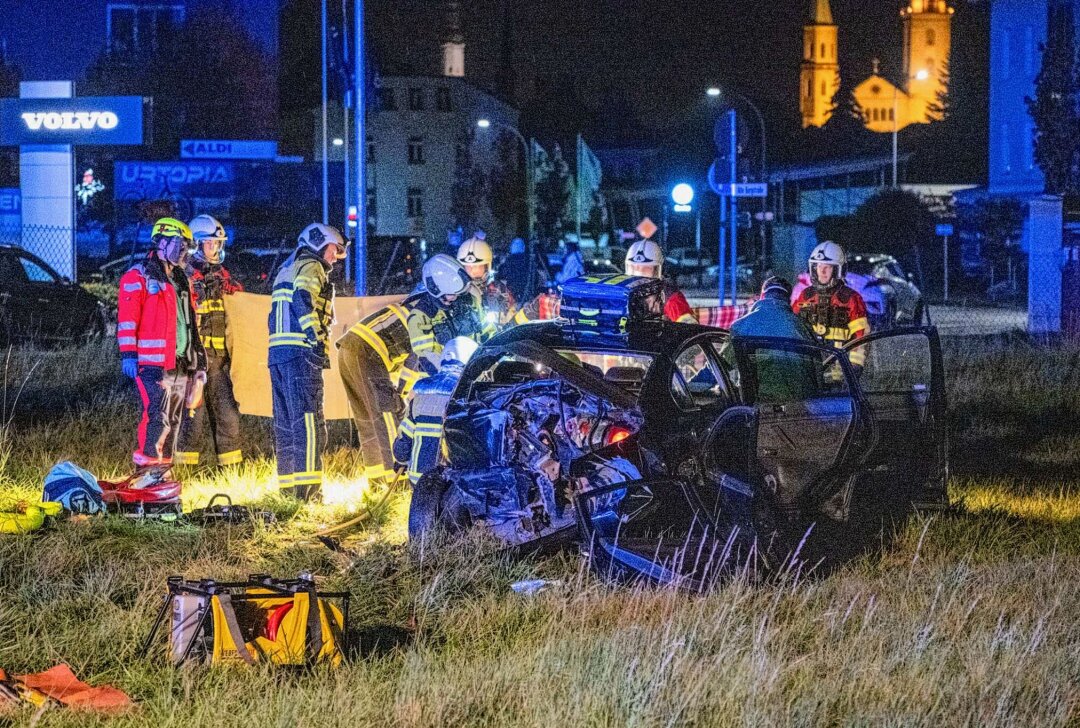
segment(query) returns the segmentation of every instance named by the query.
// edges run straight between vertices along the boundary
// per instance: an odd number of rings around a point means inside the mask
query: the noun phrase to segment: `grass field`
[[[395,495],[367,529],[354,532],[344,552],[331,552],[309,536],[316,526],[347,517],[346,505],[293,511],[272,495],[268,424],[244,418],[253,461],[230,475],[195,470],[185,481],[187,506],[196,506],[219,489],[275,510],[283,521],[278,527],[205,529],[98,519],[28,536],[0,536],[0,665],[12,672],[39,670],[64,660],[89,682],[112,682],[138,700],[137,710],[109,719],[27,709],[0,718],[22,724],[207,726],[520,725],[528,726],[793,725],[1080,725],[1080,348],[1041,348],[1023,340],[947,346],[953,440],[952,512],[915,520],[882,558],[866,558],[827,578],[790,578],[767,586],[734,579],[705,597],[647,589],[614,589],[597,582],[575,555],[513,564],[474,539],[443,549],[409,547],[404,540],[408,494]],[[258,571],[289,577],[304,569],[316,572],[325,586],[351,590],[362,656],[338,670],[295,675],[266,669],[174,669],[134,658],[170,574],[227,579]],[[12,351],[5,363],[0,440],[0,500],[36,496],[45,472],[58,460],[70,459],[102,477],[126,472],[136,400],[109,345],[77,351]],[[329,459],[334,494],[348,489],[360,464],[349,450],[339,449]],[[508,587],[514,580],[538,577],[560,582],[535,598],[516,595]]]

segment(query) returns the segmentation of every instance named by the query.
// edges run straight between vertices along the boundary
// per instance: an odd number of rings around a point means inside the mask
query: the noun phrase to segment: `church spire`
[[[813,4],[810,18],[813,25],[833,25],[833,19],[829,0],[810,0]]]

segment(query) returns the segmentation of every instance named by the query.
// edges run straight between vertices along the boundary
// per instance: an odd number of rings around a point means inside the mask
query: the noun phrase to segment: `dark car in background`
[[[28,341],[44,343],[93,340],[106,334],[106,308],[102,301],[66,278],[59,275],[44,261],[20,246],[0,245],[0,346],[5,347],[12,343]]]

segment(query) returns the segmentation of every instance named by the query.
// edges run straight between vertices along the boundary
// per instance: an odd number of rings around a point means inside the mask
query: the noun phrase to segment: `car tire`
[[[410,540],[419,539],[434,532],[439,524],[443,498],[450,486],[438,470],[424,474],[413,486],[408,518],[408,533]]]

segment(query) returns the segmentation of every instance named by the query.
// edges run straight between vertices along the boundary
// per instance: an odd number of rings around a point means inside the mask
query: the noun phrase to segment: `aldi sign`
[[[36,145],[65,144],[138,145],[143,143],[143,97],[123,97],[29,98],[0,98],[0,145]]]
[[[277,143],[273,141],[259,140],[182,140],[180,144],[180,158],[191,159],[265,159],[274,160],[277,156]]]

